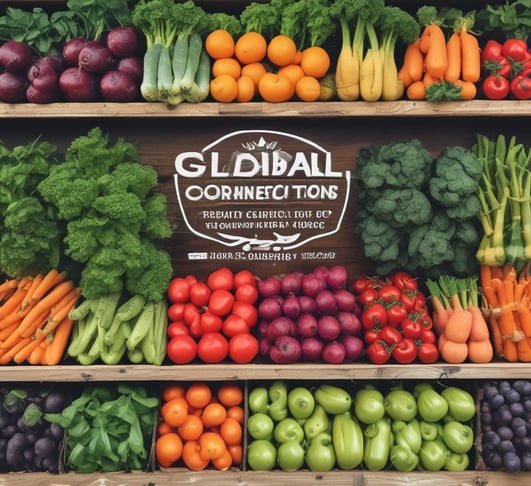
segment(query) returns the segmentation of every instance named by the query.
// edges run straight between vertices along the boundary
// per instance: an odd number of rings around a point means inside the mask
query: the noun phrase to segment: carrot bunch
[[[419,39],[407,47],[404,54],[403,64],[399,72],[399,77],[407,88],[406,93],[408,98],[414,100],[430,99],[428,87],[436,85],[447,91],[448,96],[453,96],[453,92],[458,93],[457,99],[467,100],[474,99],[477,93],[476,83],[479,81],[481,72],[480,49],[478,38],[470,31],[473,24],[473,16],[460,17],[455,20],[452,33],[447,36],[440,19],[436,18],[436,11],[434,7],[426,7],[432,15],[425,15],[418,18],[425,18],[426,24]]]
[[[467,360],[474,363],[489,363],[495,355],[488,325],[479,302],[479,291],[476,278],[459,278],[442,275],[438,282],[429,279],[426,283],[430,293],[433,310],[432,318],[435,331],[438,336],[438,347],[442,359],[449,363],[462,363]]]
[[[528,263],[518,272],[514,265],[506,263],[502,266],[495,266],[481,265],[481,282],[484,304],[484,311],[487,317],[493,338],[495,352],[499,357],[512,362],[531,362],[531,277],[530,264]]]
[[[59,363],[62,358],[74,323],[68,316],[69,311],[75,306],[81,292],[70,280],[66,280],[66,273],[52,269],[46,273],[40,273],[35,276],[7,280],[0,285],[0,365],[12,363],[20,364],[26,361],[30,364],[54,365]]]

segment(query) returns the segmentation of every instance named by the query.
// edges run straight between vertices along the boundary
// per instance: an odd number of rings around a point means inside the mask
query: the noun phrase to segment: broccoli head
[[[116,292],[121,292],[124,286],[124,282],[122,277],[123,273],[118,269],[97,264],[90,260],[83,269],[81,273],[80,283],[79,284],[82,290],[82,294],[87,299],[97,298],[104,295]]]
[[[146,165],[131,161],[122,163],[116,166],[111,172],[100,177],[98,181],[100,185],[100,192],[103,194],[110,194],[118,192],[130,192],[136,195],[139,199],[144,200],[157,185],[158,175],[156,171],[152,166]]]
[[[431,197],[443,206],[448,207],[455,207],[462,204],[467,197],[477,192],[483,171],[483,167],[482,163],[472,151],[460,146],[446,147],[435,160],[434,165],[435,174],[429,181],[428,186]]]
[[[397,260],[401,251],[401,233],[395,228],[391,226],[386,222],[370,214],[368,217],[360,221],[356,229],[360,233],[364,246],[364,252],[366,257],[374,261],[384,262]]]
[[[142,234],[149,239],[154,240],[159,240],[168,238],[172,235],[172,231],[169,220],[167,216],[167,200],[165,195],[161,193],[154,193],[145,200],[143,209],[144,209],[146,216],[146,220],[141,230]]]
[[[450,218],[455,220],[459,222],[464,222],[472,220],[476,220],[481,211],[481,203],[479,197],[475,194],[470,194],[464,198],[458,206],[450,207],[445,208],[447,214]]]
[[[133,192],[120,192],[97,197],[93,203],[92,208],[102,215],[112,220],[113,224],[120,223],[130,227],[133,232],[138,233],[142,224],[146,221],[146,215],[140,200]]]
[[[432,215],[432,206],[425,194],[418,190],[413,188],[405,189],[387,189],[381,192],[378,197],[373,201],[372,206],[367,207],[368,211],[385,221],[395,228],[407,228],[414,226],[422,225],[428,222]]]

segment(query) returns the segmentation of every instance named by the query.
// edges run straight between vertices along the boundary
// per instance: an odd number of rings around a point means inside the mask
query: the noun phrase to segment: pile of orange
[[[287,36],[280,34],[272,38],[268,43],[263,35],[257,32],[247,32],[235,40],[227,31],[220,29],[212,32],[206,37],[205,48],[212,60],[212,80],[210,84],[210,94],[217,102],[248,102],[258,97],[268,102],[285,102],[295,97],[302,101],[315,101],[319,98],[321,90],[320,81],[327,73],[330,66],[330,57],[323,48],[316,46],[299,51],[294,41]]]
[[[211,464],[216,470],[226,470],[233,466],[240,466],[243,459],[243,424],[244,420],[243,391],[237,383],[223,383],[216,389],[207,383],[197,382],[186,386],[171,383],[164,386],[162,393],[162,401],[155,445],[155,457],[160,467],[167,468],[172,466],[183,465],[194,471],[201,471]]]

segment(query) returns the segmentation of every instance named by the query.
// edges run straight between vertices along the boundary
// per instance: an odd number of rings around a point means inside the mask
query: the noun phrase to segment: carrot
[[[516,343],[516,346],[518,354],[518,360],[522,362],[531,362],[531,347],[528,340],[526,339],[522,339]]]
[[[22,336],[20,328],[21,328],[22,322],[21,322],[10,336],[0,343],[0,349],[10,349],[16,345],[18,341],[32,335],[26,336],[27,337]],[[34,320],[31,324],[33,327],[35,329],[44,325],[49,314],[49,310],[45,309],[39,316],[35,316]]]
[[[406,91],[407,98],[411,100],[424,100],[426,96],[426,85],[421,81],[416,81],[409,85]]]
[[[31,306],[31,300],[35,291],[42,281],[43,277],[43,275],[41,274],[37,274],[32,280],[30,285],[22,302],[20,307],[20,311],[18,312],[25,310],[30,304]]]
[[[399,71],[398,76],[403,82],[405,87],[407,88],[413,83],[422,79],[424,68],[424,57],[419,48],[420,38],[414,42],[407,45],[404,55],[404,60],[401,68]]]
[[[466,342],[462,343],[458,342],[454,342],[447,340],[443,345],[440,350],[441,356],[446,362],[454,364],[463,363],[467,359],[468,353],[468,346]]]
[[[480,46],[477,37],[464,28],[461,32],[461,48],[462,70],[462,79],[468,82],[475,83],[479,81],[481,74]]]
[[[439,80],[426,71],[423,76],[422,81],[425,87],[428,87],[440,81],[441,80]]]
[[[519,318],[519,322],[522,330],[527,338],[531,337],[531,310],[528,306],[526,299],[519,304],[516,308],[517,313]]]
[[[424,58],[426,72],[433,78],[439,81],[443,81],[448,64],[446,46],[446,39],[443,29],[437,24],[430,24],[424,28],[419,45],[420,50],[425,53],[425,60]]]
[[[40,348],[41,340],[31,339],[25,346],[18,350],[16,354],[14,355],[12,359],[14,363],[19,364],[23,363],[24,361],[29,359],[35,348]]]
[[[15,331],[18,326],[20,322],[20,318],[19,320],[6,327],[2,327],[0,331],[0,342],[4,341],[6,339]]]
[[[470,311],[463,309],[454,309],[447,322],[445,329],[445,333],[448,340],[454,343],[465,343],[468,341],[472,327],[472,315]]]
[[[24,338],[18,340],[14,345],[8,349],[7,348],[1,356],[0,354],[0,364],[5,365],[11,362],[13,358],[17,353],[17,352],[23,348],[28,344],[32,342],[32,337],[28,337]]]
[[[491,278],[497,278],[503,280],[504,276],[503,274],[503,270],[501,266],[494,266],[492,267],[491,268]]]
[[[14,278],[6,280],[0,284],[0,300],[2,301],[6,300],[17,287],[18,285],[18,280]]]
[[[480,284],[482,288],[491,286],[492,271],[492,267],[488,266],[489,265],[482,264],[480,267]]]
[[[515,362],[518,361],[518,351],[516,343],[509,340],[504,339],[503,342],[504,349],[503,354],[504,359],[511,362]]]
[[[55,365],[59,363],[64,356],[70,335],[74,325],[74,320],[65,317],[59,324],[55,330],[53,339],[49,346],[46,349],[43,364],[50,365]]]
[[[476,341],[480,342],[487,341],[490,339],[489,327],[488,326],[485,318],[480,308],[474,305],[468,304],[467,310],[471,313],[472,317],[472,323],[469,337],[469,341]]]
[[[31,353],[27,359],[28,364],[33,365],[38,365],[42,364],[42,359],[44,355],[46,349],[40,346],[37,346]]]
[[[500,358],[503,357],[504,347],[503,340],[498,322],[495,316],[491,313],[488,318],[489,327],[493,345],[496,353]]]
[[[467,344],[468,344],[468,358],[471,362],[476,363],[488,363],[492,361],[494,353],[493,347],[490,340],[487,339],[482,341],[477,341],[469,340]]]
[[[56,269],[52,268],[45,274],[39,286],[35,289],[33,297],[33,301],[36,302],[42,300],[47,293],[53,288],[63,282],[66,277],[66,272],[60,272]]]
[[[453,83],[461,88],[460,95],[460,99],[466,101],[475,99],[477,93],[477,89],[476,85],[472,82],[463,80],[457,80]]]
[[[505,292],[505,284],[503,279],[496,278],[492,278],[491,282],[493,287],[496,294],[499,306],[507,305],[510,301],[508,301],[507,296]]]
[[[25,316],[20,325],[18,331],[21,336],[27,336],[32,334],[36,328],[35,325],[37,320],[36,318],[41,315],[46,310],[49,312],[53,306],[73,288],[73,283],[69,280],[67,281],[63,281],[57,285],[48,293],[37,302],[32,308],[29,313]]]
[[[446,44],[447,58],[447,67],[444,75],[444,79],[449,82],[454,82],[461,78],[461,42],[460,31],[454,31],[450,36]]]
[[[0,307],[0,319],[5,318],[13,312],[17,311],[21,304],[27,291],[25,285],[27,282],[26,280],[24,283],[20,283],[15,291]]]

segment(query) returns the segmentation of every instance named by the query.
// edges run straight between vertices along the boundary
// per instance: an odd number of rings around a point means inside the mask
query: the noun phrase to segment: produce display
[[[79,396],[75,397],[69,405],[59,410],[45,414],[45,419],[64,428],[66,449],[64,465],[65,470],[81,473],[88,473],[96,471],[138,471],[147,470],[150,458],[150,449],[159,403],[156,394],[140,385],[119,383],[117,384],[96,384],[84,387]]]
[[[288,471],[307,468],[313,471],[325,472],[335,468],[350,470],[360,468],[375,472],[389,468],[404,472],[415,470],[436,471],[463,471],[470,466],[474,443],[473,420],[476,415],[476,404],[471,393],[463,388],[451,385],[434,386],[430,383],[398,384],[387,389],[361,383],[351,387],[333,384],[295,385],[279,380],[267,386],[257,386],[249,391],[249,416],[247,420],[248,445],[247,459],[250,469],[263,471],[278,468]]]
[[[188,364],[197,358],[201,363],[219,363],[228,360],[241,364],[250,363],[257,356],[259,349],[258,340],[251,331],[258,321],[258,311],[255,305],[258,295],[256,277],[247,269],[235,273],[226,266],[213,271],[207,276],[206,281],[199,280],[193,275],[173,278],[169,284],[167,294],[170,305],[167,312],[170,323],[167,329],[169,340],[167,344],[167,356],[174,364]]]
[[[298,272],[285,274],[281,277],[273,276],[258,281],[258,289],[261,298],[258,305],[258,329],[260,356],[267,361],[284,364],[302,361],[322,361],[333,364],[357,361],[363,350],[363,342],[361,338],[361,326],[359,318],[359,307],[352,292],[347,289],[348,277],[346,268],[339,265],[329,267],[319,266],[309,273]]]
[[[531,457],[529,425],[531,389],[531,381],[522,379],[513,381],[492,381],[484,383],[480,390],[480,418],[481,428],[480,432],[481,456],[486,467],[490,469],[498,469],[503,468],[508,472],[512,473],[531,470]]]
[[[58,473],[60,469],[60,451],[65,432],[62,426],[48,419],[48,414],[60,413],[71,401],[70,393],[60,389],[53,390],[42,388],[23,386],[12,386],[4,384],[0,390],[0,428],[2,432],[0,438],[0,471],[4,472],[25,471]]]
[[[158,466],[164,468],[184,466],[193,471],[199,471],[211,466],[215,469],[223,471],[233,467],[241,467],[243,459],[244,392],[238,383],[224,383],[216,387],[211,384],[199,382],[188,384],[165,384],[162,390],[162,400],[155,444],[155,457]]]

